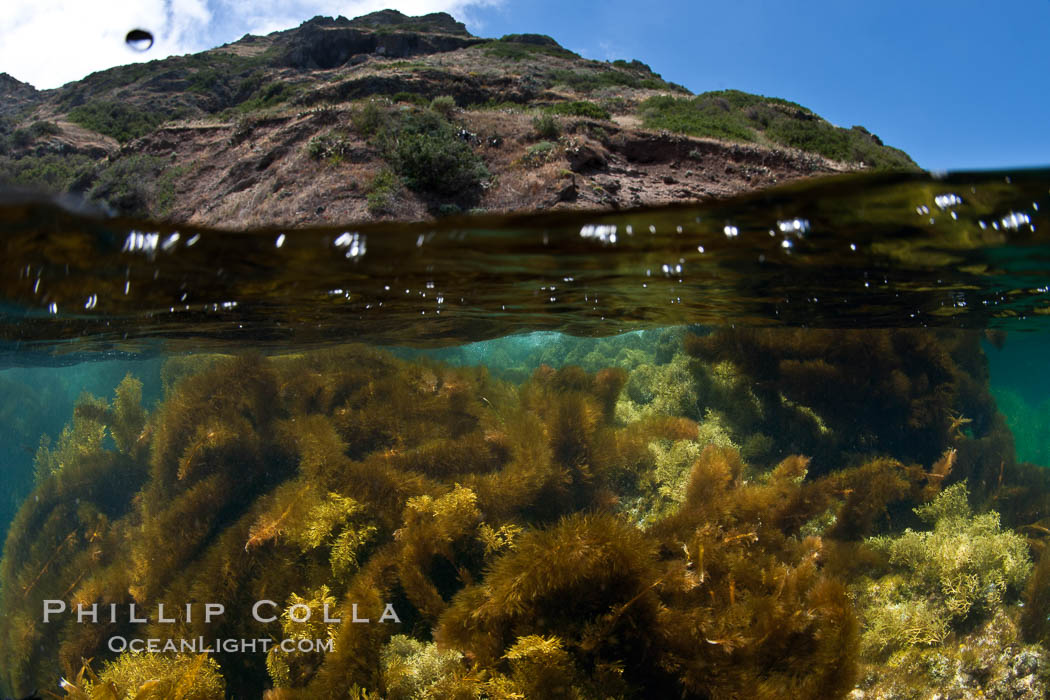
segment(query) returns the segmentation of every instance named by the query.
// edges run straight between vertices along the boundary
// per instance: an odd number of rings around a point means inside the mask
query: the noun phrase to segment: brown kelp
[[[1022,538],[1002,530],[986,505],[1036,502],[1014,490],[1009,437],[985,392],[979,346],[955,334],[927,340],[896,332],[837,333],[812,341],[788,334],[729,330],[687,340],[687,352],[631,359],[632,374],[622,368],[535,367],[519,385],[499,380],[483,369],[404,360],[360,345],[286,356],[203,357],[173,361],[164,371],[165,398],[147,412],[136,379],[127,377],[110,401],[84,396],[60,439],[37,453],[37,486],[10,530],[0,574],[0,611],[8,622],[0,639],[6,688],[17,694],[77,677],[83,659],[94,658],[98,682],[80,672],[80,691],[111,682],[131,698],[156,664],[176,686],[188,669],[200,671],[203,693],[280,698],[350,697],[668,697],[719,698],[844,697],[861,677],[860,654],[875,658],[871,596],[857,582],[905,580],[915,599],[942,593],[938,576],[979,583],[968,609],[955,614],[957,597],[944,596],[945,634],[992,619],[991,607],[1019,595],[1028,572]],[[106,649],[111,637],[323,641],[324,649],[217,650],[200,669],[194,656],[120,654]],[[1015,566],[982,566],[958,570],[898,553],[909,548],[952,552],[949,531],[1009,544]],[[68,608],[42,623],[43,600],[63,601]],[[963,477],[976,495],[977,516],[959,496]],[[899,533],[924,519],[935,528],[932,534]],[[98,611],[97,620],[77,621],[76,606]],[[207,619],[204,604],[223,605],[223,613]],[[1043,609],[1039,591],[1028,589],[1032,608]],[[1025,631],[1034,642],[1044,633],[1034,622]],[[265,601],[263,622],[251,615],[257,601]],[[132,603],[148,621],[129,621]]]
[[[685,352],[704,361],[697,371],[700,384],[716,396],[727,383],[715,370],[725,362],[743,379],[749,399],[732,402],[739,408],[726,412],[733,431],[743,436],[756,435],[776,436],[775,452],[811,455],[815,471],[820,473],[877,456],[891,456],[906,463],[933,464],[949,447],[958,451],[952,479],[971,478],[971,489],[985,497],[1005,471],[1014,470],[1013,441],[988,387],[987,361],[980,348],[980,334],[954,331],[922,331],[911,329],[820,330],[800,329],[749,329],[739,328],[686,337]]]
[[[137,383],[129,376],[111,403],[84,396],[69,428],[54,447],[43,447],[37,457],[38,483],[11,530],[4,562],[2,604],[9,623],[2,641],[8,685],[16,690],[53,684],[56,667],[72,677],[83,659],[103,654],[102,641],[114,635],[256,636],[252,619],[232,614],[213,622],[181,613],[186,604],[213,602],[244,612],[258,598],[288,603],[326,586],[342,602],[350,591],[360,590],[362,610],[368,601],[395,603],[407,629],[434,624],[455,592],[475,579],[521,524],[550,520],[571,509],[612,507],[610,480],[628,471],[650,438],[689,435],[690,422],[671,418],[651,421],[643,429],[615,427],[610,413],[627,375],[616,370],[590,375],[578,370],[542,371],[521,389],[490,380],[482,371],[403,363],[371,349],[351,349],[267,360],[260,357],[208,358],[195,373],[182,363],[170,372],[165,399],[147,416],[139,404]],[[252,693],[269,680],[262,662],[251,655],[216,655],[231,688]],[[124,615],[108,622],[108,605],[165,605],[178,619],[170,624],[153,620],[136,630]],[[80,624],[70,613],[42,624],[42,600],[101,608],[99,624]],[[375,659],[392,628],[370,627],[361,633],[371,641],[361,660]],[[278,637],[286,632],[275,622],[269,632]],[[352,680],[368,685],[376,680],[366,675]],[[340,637],[340,650],[354,648]]]
[[[152,700],[222,700],[225,696],[225,686],[218,665],[204,654],[167,656],[149,653],[141,654],[124,653],[114,661],[106,663],[101,672],[96,674],[87,661],[72,680],[62,679],[60,686],[70,700]]]

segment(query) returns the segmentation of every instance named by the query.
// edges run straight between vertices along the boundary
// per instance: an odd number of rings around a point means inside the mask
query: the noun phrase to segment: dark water
[[[583,336],[606,336],[638,329],[690,323],[838,327],[1040,327],[1038,316],[1048,313],[1046,221],[1047,171],[1009,173],[858,176],[800,184],[700,208],[676,208],[603,215],[577,213],[445,220],[441,224],[371,225],[351,228],[228,232],[84,217],[47,203],[10,202],[0,209],[4,228],[0,336],[11,364],[26,362],[42,343],[42,352],[173,349],[184,339],[196,350],[204,342],[219,350],[242,344],[292,349],[353,338],[367,343],[419,346],[451,345],[541,329]]]
[[[444,220],[439,223],[300,230],[224,231],[101,218],[61,202],[12,192],[0,198],[0,486],[0,519],[8,535],[0,567],[0,691],[20,697],[37,689],[74,697],[163,697],[604,698],[1045,697],[1050,686],[1050,446],[1050,372],[1045,353],[1050,305],[1050,170],[991,173],[856,176],[804,183],[701,207]],[[132,654],[132,641],[153,639],[158,654]]]

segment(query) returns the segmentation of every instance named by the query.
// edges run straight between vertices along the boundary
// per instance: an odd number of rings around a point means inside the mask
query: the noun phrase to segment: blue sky
[[[1017,0],[999,5],[987,2],[809,0],[805,2],[765,0],[707,1],[652,3],[618,0],[582,5],[551,0],[534,0],[528,4],[486,8],[477,12],[489,34],[526,31],[549,33],[564,45],[592,58],[638,58],[669,79],[697,92],[729,88],[789,99],[808,107],[839,126],[863,125],[887,142],[909,152],[924,167],[935,170],[1050,165],[1050,1]]]
[[[207,48],[243,35],[290,27],[317,14],[354,16],[383,7],[394,7],[412,15],[445,9],[466,22],[470,31],[486,37],[527,31],[548,34],[567,47],[593,59],[637,58],[668,79],[697,91],[731,88],[794,100],[841,126],[863,125],[888,143],[908,151],[923,167],[936,170],[1050,166],[1050,47],[1050,0],[1017,0],[994,8],[989,2],[927,0],[862,2],[847,0],[767,0],[642,2],[622,0],[571,3],[564,0],[350,0],[108,0],[9,0],[0,11],[0,69],[40,87],[52,87],[107,66]],[[132,24],[155,30],[158,45],[144,56],[130,53],[120,41]]]

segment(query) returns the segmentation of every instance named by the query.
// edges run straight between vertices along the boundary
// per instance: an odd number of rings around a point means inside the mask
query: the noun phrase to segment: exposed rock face
[[[387,9],[371,13],[348,21],[349,25],[375,29],[389,27],[408,30],[460,35],[468,37],[472,36],[466,28],[465,24],[457,21],[448,13],[440,12],[414,17],[407,16],[396,10]]]
[[[0,72],[0,95],[7,97],[16,96],[31,97],[37,94],[38,91],[31,85],[18,80],[5,72]]]
[[[20,81],[6,73],[0,73],[0,115],[14,113],[40,98],[41,93],[31,85]]]
[[[583,144],[567,151],[566,156],[570,166],[570,169],[577,173],[591,172],[601,170],[606,167],[608,160],[602,148],[587,144]]]
[[[290,36],[282,58],[278,60],[279,65],[305,70],[326,70],[345,65],[355,56],[371,54],[384,57],[401,58],[452,51],[470,46],[485,41],[465,35],[427,34],[410,31],[379,32],[356,28],[348,21],[316,18],[303,25]],[[404,23],[380,24],[383,28],[389,26],[399,29]]]
[[[177,184],[177,200],[167,215],[178,221],[222,227],[238,227],[333,224],[378,218],[412,220],[434,216],[442,205],[455,204],[463,211],[474,207],[492,212],[571,208],[598,210],[687,202],[726,196],[790,180],[842,171],[850,168],[809,154],[703,141],[587,120],[563,121],[563,135],[540,160],[527,156],[535,142],[530,115],[504,111],[459,111],[455,117],[462,139],[481,155],[491,176],[477,198],[435,197],[402,188],[386,209],[377,212],[368,208],[369,183],[388,166],[380,149],[365,136],[354,133],[355,107],[318,109],[260,121],[239,132],[236,127],[164,127],[135,143],[133,148],[176,163],[201,163],[200,167]],[[308,154],[310,141],[316,134],[345,133],[337,163],[312,159]]]

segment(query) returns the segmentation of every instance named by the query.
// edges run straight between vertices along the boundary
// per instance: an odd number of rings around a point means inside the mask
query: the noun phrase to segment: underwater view
[[[1046,698],[1050,689],[1050,326],[1050,171],[855,175],[807,181],[704,205],[601,213],[452,217],[429,223],[228,231],[101,216],[58,200],[10,192],[0,204],[0,449],[4,545],[0,567],[0,695],[87,698]]]

